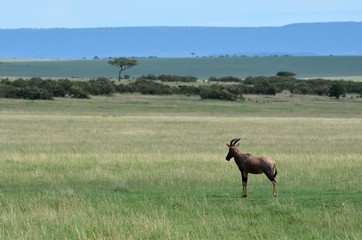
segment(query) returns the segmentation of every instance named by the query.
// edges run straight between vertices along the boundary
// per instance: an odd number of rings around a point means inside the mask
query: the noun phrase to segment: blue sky
[[[208,0],[86,0],[0,0],[1,13],[0,18],[0,29],[19,28],[48,28],[61,27],[68,28],[91,27],[145,26],[227,26],[231,27],[280,26],[293,23],[312,22],[325,22],[348,21],[362,22],[362,0],[247,0],[224,0],[220,1]]]

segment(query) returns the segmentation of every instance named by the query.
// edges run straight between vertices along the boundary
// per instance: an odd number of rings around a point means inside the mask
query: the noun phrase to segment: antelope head
[[[242,138],[237,138],[232,140],[231,140],[230,144],[227,144],[227,145],[229,149],[229,151],[226,157],[226,160],[229,161],[230,161],[231,158],[234,157],[234,156],[236,152],[236,148],[238,145],[238,144],[236,145],[236,143]]]

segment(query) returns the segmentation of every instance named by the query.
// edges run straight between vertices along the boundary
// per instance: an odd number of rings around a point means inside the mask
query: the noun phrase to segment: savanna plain
[[[50,101],[37,101],[0,99],[0,239],[362,239],[362,146],[362,99],[346,97],[341,100],[332,100],[326,97],[296,96],[281,94],[272,97],[258,96],[245,96],[246,101],[235,102],[202,100],[196,97],[176,96],[147,96],[134,94],[92,98],[87,100],[61,98]],[[272,185],[265,175],[249,175],[248,198],[241,198],[242,189],[240,173],[233,161],[224,160],[228,150],[225,144],[237,136],[241,138],[241,151],[259,155],[269,155],[276,161],[278,170],[277,182],[278,197],[272,197]]]

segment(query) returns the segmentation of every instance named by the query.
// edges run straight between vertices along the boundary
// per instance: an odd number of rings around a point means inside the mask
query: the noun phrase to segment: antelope
[[[248,153],[242,153],[238,148],[239,144],[235,144],[241,139],[239,138],[231,140],[230,144],[227,144],[229,151],[226,157],[227,162],[233,157],[241,173],[243,190],[242,197],[247,197],[247,188],[248,174],[250,173],[255,174],[259,174],[264,173],[273,184],[273,196],[275,197],[277,196],[276,183],[275,176],[276,178],[277,172],[276,165],[274,160],[269,157],[261,156],[253,156]]]

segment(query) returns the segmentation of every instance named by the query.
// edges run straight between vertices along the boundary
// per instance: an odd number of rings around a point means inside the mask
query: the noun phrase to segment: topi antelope
[[[259,157],[253,156],[248,153],[241,153],[236,144],[241,138],[231,140],[230,144],[227,144],[229,151],[226,157],[227,162],[233,157],[241,173],[242,179],[243,192],[242,197],[247,197],[247,182],[249,173],[255,174],[259,174],[264,173],[269,179],[273,185],[273,196],[275,197],[277,196],[275,176],[277,175],[277,171],[275,161],[268,157]]]

